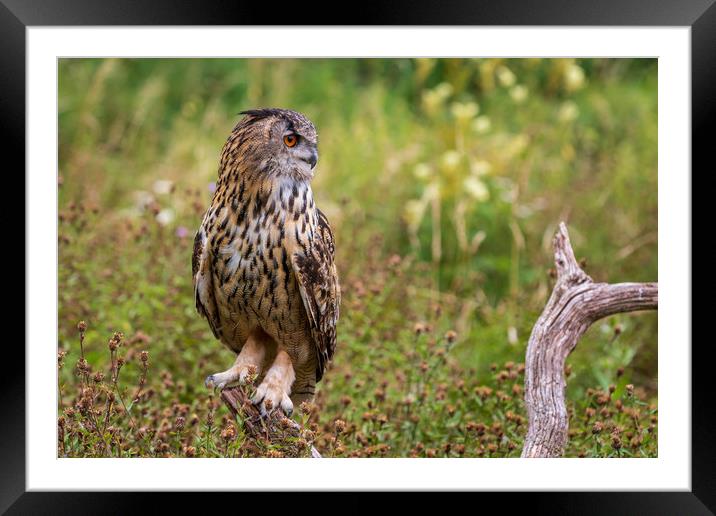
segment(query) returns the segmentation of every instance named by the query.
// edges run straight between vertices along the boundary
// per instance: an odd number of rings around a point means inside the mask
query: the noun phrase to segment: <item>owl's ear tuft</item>
[[[274,108],[261,108],[259,109],[255,109],[242,111],[238,114],[250,116],[256,120],[266,118],[272,116],[281,114],[282,110]]]

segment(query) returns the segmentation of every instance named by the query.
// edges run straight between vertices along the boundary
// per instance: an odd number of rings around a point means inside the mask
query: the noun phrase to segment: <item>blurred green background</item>
[[[59,214],[71,220],[82,206],[87,216],[60,231],[60,349],[76,349],[76,321],[86,318],[97,338],[115,330],[150,335],[154,364],[188,386],[188,398],[213,366],[224,370],[232,360],[211,337],[206,325],[193,310],[190,263],[192,237],[209,202],[221,148],[243,109],[282,106],[305,113],[318,128],[320,157],[313,186],[318,206],[327,214],[336,235],[339,269],[347,299],[343,306],[335,368],[359,368],[383,348],[403,349],[401,344],[362,335],[361,326],[375,324],[370,306],[352,303],[352,293],[369,284],[374,262],[396,255],[412,264],[403,279],[410,299],[377,305],[374,316],[393,326],[386,333],[396,335],[419,319],[459,333],[459,340],[450,353],[465,371],[475,375],[488,373],[492,362],[522,361],[529,333],[551,290],[551,239],[559,222],[566,220],[578,260],[586,259],[586,271],[597,281],[657,281],[657,60],[651,59],[62,59],[59,63]],[[588,386],[608,386],[619,367],[628,369],[621,383],[634,382],[655,400],[657,381],[657,314],[618,315],[593,326],[570,358],[569,397],[580,398]],[[103,361],[104,348],[98,348],[94,359]]]

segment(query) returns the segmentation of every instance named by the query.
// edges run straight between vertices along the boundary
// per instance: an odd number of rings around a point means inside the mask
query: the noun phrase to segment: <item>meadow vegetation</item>
[[[566,220],[576,253],[596,281],[657,281],[657,60],[488,59],[304,60],[62,59],[59,64],[59,201],[58,456],[180,457],[307,456],[310,444],[328,457],[517,457],[526,431],[523,383],[525,345],[553,285],[551,239],[560,220]],[[230,366],[232,354],[215,341],[206,322],[195,312],[191,273],[192,239],[212,194],[221,147],[243,109],[267,106],[292,108],[308,115],[318,127],[320,157],[313,186],[316,200],[333,225],[343,294],[336,358],[320,384],[314,404],[301,406],[293,416],[301,430],[270,441],[249,438],[215,393],[204,388],[203,377]],[[615,315],[592,326],[568,361],[570,436],[566,456],[657,456],[657,317],[655,313]]]

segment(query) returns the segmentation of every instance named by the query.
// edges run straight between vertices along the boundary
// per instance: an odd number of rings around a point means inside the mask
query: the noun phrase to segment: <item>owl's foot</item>
[[[231,368],[223,372],[213,374],[206,377],[205,382],[205,386],[208,388],[213,388],[216,390],[221,390],[236,385],[245,385],[253,370],[253,376],[255,377],[257,369],[256,366],[249,364],[243,364],[238,366],[235,365]]]
[[[290,398],[290,394],[291,386],[295,378],[295,374],[290,357],[285,351],[280,350],[274,361],[252,399],[252,403],[259,406],[260,414],[265,417],[273,410],[280,407],[287,416],[291,415],[293,411],[293,404]]]
[[[265,352],[265,348],[258,342],[254,338],[250,337],[246,342],[236,359],[234,365],[228,370],[208,376],[205,380],[206,387],[220,390],[238,384],[244,385],[249,380],[260,374],[260,365],[263,360]]]

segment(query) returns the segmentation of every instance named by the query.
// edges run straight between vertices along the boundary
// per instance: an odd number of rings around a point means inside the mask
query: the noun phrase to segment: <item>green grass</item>
[[[320,156],[313,192],[335,231],[343,298],[335,361],[320,385],[315,405],[294,416],[308,433],[299,438],[331,456],[519,456],[526,416],[521,391],[525,344],[552,287],[550,241],[559,220],[567,221],[577,257],[587,259],[587,272],[597,281],[657,281],[657,97],[655,60],[546,60],[530,59],[371,60],[84,59],[59,61],[60,216],[59,241],[59,351],[65,355],[59,372],[61,456],[228,456],[293,454],[296,448],[283,442],[262,443],[258,451],[202,381],[207,374],[227,368],[234,358],[220,346],[194,308],[190,264],[192,237],[210,200],[209,185],[216,178],[219,153],[241,110],[262,106],[288,107],[306,113],[318,127]],[[569,359],[568,397],[573,414],[568,456],[656,456],[657,384],[656,313],[617,315],[593,325]],[[78,375],[78,321],[87,321],[83,352],[92,371]],[[124,334],[113,359],[107,343],[116,331]],[[118,357],[123,360],[116,383],[112,379]],[[150,352],[145,376],[140,353]]]

